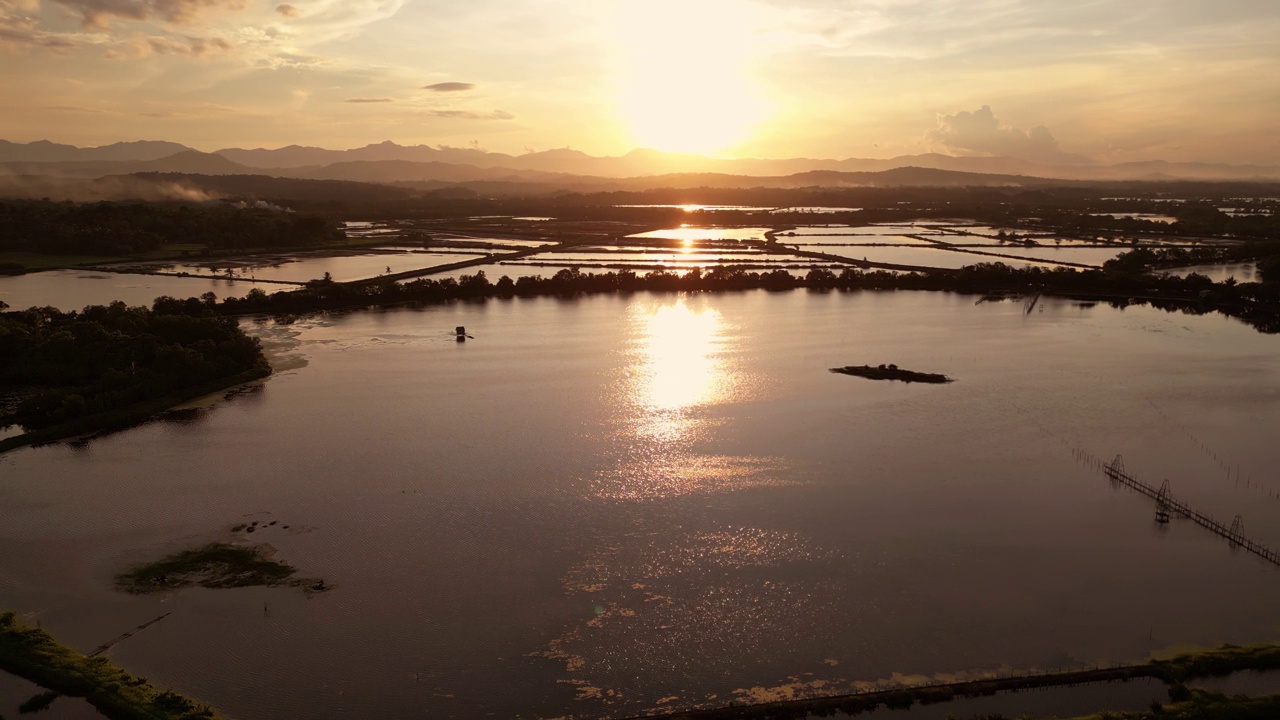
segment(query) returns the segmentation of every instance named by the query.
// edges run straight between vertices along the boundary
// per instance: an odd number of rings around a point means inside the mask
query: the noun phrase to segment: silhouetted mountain
[[[222,156],[190,150],[185,150],[165,157],[146,161],[78,161],[56,162],[0,162],[0,172],[16,175],[23,175],[74,178],[95,178],[111,175],[122,175],[149,172],[175,172],[210,175],[249,173],[250,169],[233,162]]]
[[[348,150],[334,150],[293,145],[277,149],[248,149],[230,148],[216,151],[216,153],[248,167],[264,169],[283,169],[324,166],[340,162],[374,162],[381,161],[440,162],[488,167],[502,166],[515,168],[513,156],[469,148],[433,147],[424,145],[412,146],[402,146],[389,141]]]
[[[485,180],[520,180],[551,181],[563,179],[563,175],[535,171],[504,168],[483,168],[470,165],[436,162],[421,162],[397,160],[357,161],[335,163],[319,168],[301,168],[277,171],[281,175],[314,179],[345,180],[364,182],[390,183],[431,181],[462,182]]]
[[[883,159],[850,158],[846,159],[791,158],[787,159],[721,159],[686,153],[671,153],[639,148],[621,156],[597,157],[567,148],[530,153],[514,156],[469,148],[402,146],[389,141],[350,150],[339,151],[291,146],[274,150],[222,149],[217,153],[248,167],[267,169],[291,169],[326,166],[341,162],[402,161],[469,165],[477,168],[523,170],[607,178],[626,178],[687,173],[709,173],[750,176],[782,176],[814,171],[873,172],[909,167],[977,173],[1075,179],[1143,179],[1165,177],[1193,179],[1239,179],[1280,178],[1280,167],[1242,166],[1200,163],[1128,163],[1111,166],[1095,164],[1083,156],[1063,155],[1061,163],[1047,164],[1006,157],[961,157],[930,153]]]
[[[207,155],[170,142],[123,142],[86,149],[44,141],[22,144],[0,141],[0,167],[14,173],[61,177],[97,177],[138,172],[178,172],[216,174],[261,172],[280,176],[374,182],[557,182],[564,187],[599,183],[600,179],[652,178],[689,174],[754,178],[783,178],[805,173],[877,173],[904,167],[1009,177],[1122,181],[1152,179],[1202,179],[1206,181],[1254,181],[1280,178],[1280,167],[1210,163],[1168,163],[1161,161],[1100,165],[1080,156],[1062,155],[1058,164],[1046,164],[1015,158],[962,158],[930,152],[887,159],[722,159],[678,152],[638,149],[623,155],[598,157],[565,147],[515,156],[465,147],[404,146],[388,141],[344,151],[294,145],[274,149],[224,149]],[[858,183],[858,178],[813,177],[820,182]],[[737,181],[719,177],[716,182],[729,186]],[[952,182],[938,175],[933,182]]]
[[[192,149],[183,145],[161,141],[120,142],[105,146],[84,148],[56,143],[44,140],[21,144],[0,140],[0,163],[21,162],[116,162],[157,160]]]

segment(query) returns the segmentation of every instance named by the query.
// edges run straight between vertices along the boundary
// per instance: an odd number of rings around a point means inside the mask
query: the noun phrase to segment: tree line
[[[0,200],[0,251],[61,255],[127,256],[148,252],[175,243],[201,245],[215,252],[309,246],[343,238],[343,232],[333,221],[317,216],[263,208],[242,208],[221,202],[199,203],[102,202],[92,203],[57,202],[46,200]]]
[[[1016,268],[997,262],[977,264],[953,271],[901,273],[878,270],[813,268],[802,278],[780,269],[760,273],[722,266],[705,271],[694,269],[682,274],[660,270],[641,275],[629,270],[587,274],[576,268],[562,269],[550,277],[526,276],[514,280],[506,275],[494,283],[482,271],[461,278],[421,279],[400,283],[349,284],[318,280],[299,290],[270,294],[255,288],[242,298],[227,298],[219,302],[208,294],[202,299],[157,298],[155,308],[167,312],[215,310],[227,314],[299,314],[313,311],[418,302],[424,303],[501,298],[642,292],[718,292],[760,289],[778,291],[805,288],[816,291],[901,290],[950,291],[971,294],[1044,292],[1070,296],[1093,297],[1119,305],[1141,303],[1198,314],[1216,311],[1243,320],[1263,332],[1280,332],[1280,273],[1267,272],[1262,283],[1214,282],[1204,275],[1175,276],[1155,275],[1120,264],[1107,270],[1032,267]]]
[[[0,312],[0,389],[9,388],[16,402],[9,403],[8,411],[0,410],[0,426],[17,423],[32,431],[98,415],[250,371],[270,371],[257,339],[244,334],[235,320],[215,314],[208,306],[184,307],[182,312],[128,306],[118,301],[106,306],[89,306],[79,312],[64,313],[50,307],[14,312]]]

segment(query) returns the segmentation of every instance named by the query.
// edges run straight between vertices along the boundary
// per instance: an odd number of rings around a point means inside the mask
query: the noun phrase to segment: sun
[[[758,59],[755,6],[740,0],[652,0],[642,3],[621,3],[616,20],[618,40],[617,109],[635,145],[666,151],[710,154],[748,139],[767,114],[768,106],[761,84],[752,72]]]

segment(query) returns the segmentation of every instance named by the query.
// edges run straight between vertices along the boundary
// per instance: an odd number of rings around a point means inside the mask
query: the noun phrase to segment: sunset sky
[[[403,144],[470,145],[511,153],[568,146],[594,154],[622,154],[637,146],[742,157],[886,157],[932,151],[961,155],[1007,155],[1056,163],[1087,157],[1104,163],[1156,159],[1280,164],[1280,2],[1273,0],[702,0],[287,0],[0,0],[0,69],[6,101],[0,107],[0,138],[21,142],[45,138],[80,145],[163,138],[206,150],[299,144],[346,148],[389,139]]]

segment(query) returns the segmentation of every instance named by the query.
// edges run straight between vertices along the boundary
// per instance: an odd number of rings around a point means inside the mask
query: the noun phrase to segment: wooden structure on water
[[[1171,516],[1189,519],[1213,533],[1227,540],[1233,548],[1241,548],[1273,564],[1280,566],[1280,553],[1250,539],[1243,535],[1243,519],[1238,514],[1229,527],[1173,498],[1170,493],[1168,479],[1158,489],[1139,480],[1125,470],[1122,456],[1118,455],[1111,463],[1103,466],[1104,473],[1115,485],[1127,487],[1157,501],[1156,522],[1168,523]]]

